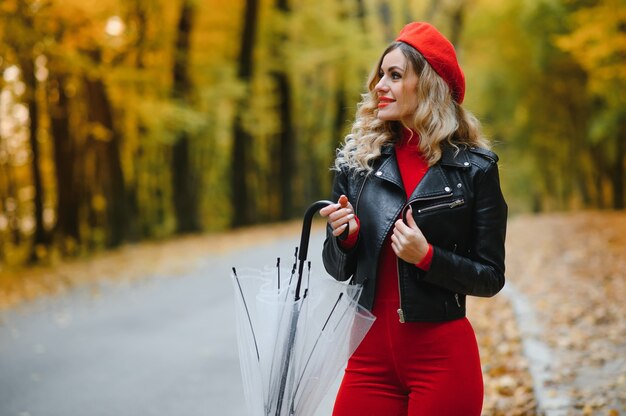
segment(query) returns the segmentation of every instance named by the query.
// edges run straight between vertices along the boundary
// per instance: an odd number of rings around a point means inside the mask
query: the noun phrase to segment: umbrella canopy
[[[312,415],[323,397],[371,326],[375,318],[371,313],[357,304],[362,287],[339,282],[327,276],[311,275],[310,263],[306,261],[312,216],[322,207],[332,203],[328,201],[318,201],[310,206],[305,213],[301,241],[291,268],[282,267],[279,259],[274,267],[257,270],[233,270],[231,277],[234,285],[239,353],[246,401],[249,415],[278,416],[294,415],[303,416]]]

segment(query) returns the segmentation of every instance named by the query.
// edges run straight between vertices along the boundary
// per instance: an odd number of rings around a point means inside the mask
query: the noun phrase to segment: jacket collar
[[[390,182],[402,189],[404,189],[399,169],[397,162],[393,145],[386,145],[381,150],[380,164],[375,165],[372,174],[376,177]]]
[[[394,145],[392,144],[386,144],[388,145],[384,145],[381,149],[381,155],[388,156],[394,153]]]
[[[447,166],[465,169],[471,167],[468,151],[463,145],[458,150],[450,146],[444,146],[442,149],[442,156],[439,162],[429,168],[424,177],[413,192],[409,199],[434,198],[445,196],[452,194],[452,188],[442,166]],[[381,150],[381,164],[374,170],[373,175],[381,179],[392,183],[402,189],[404,189],[394,150],[393,145],[386,145]]]
[[[442,157],[438,163],[444,165],[462,168],[467,168],[471,166],[467,148],[462,145],[457,149],[448,145],[444,145],[442,148]],[[381,153],[382,156],[387,156],[394,155],[394,144],[382,146]]]
[[[442,156],[440,162],[443,165],[452,166],[462,168],[469,168],[471,165],[469,157],[467,148],[464,146],[459,147],[459,149],[456,149],[451,146],[447,145],[447,146],[442,147]]]

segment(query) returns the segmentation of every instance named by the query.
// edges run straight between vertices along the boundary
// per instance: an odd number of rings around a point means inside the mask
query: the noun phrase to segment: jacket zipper
[[[451,202],[452,203],[446,203],[438,204],[433,206],[427,207],[420,209],[416,212],[421,213],[422,213],[437,209],[446,207],[450,208],[454,208],[458,206],[463,205],[465,201],[461,198]]]
[[[401,323],[405,323],[405,318],[404,313],[402,307],[402,294],[400,282],[400,264],[398,260],[399,259],[396,259],[397,269],[398,284],[399,302],[399,307],[397,310],[397,312],[399,316],[399,322]]]
[[[434,200],[451,197],[453,196],[453,192],[449,192],[449,193],[441,195],[430,197],[428,197],[416,198],[408,201],[403,209],[403,218],[406,213],[406,211],[410,206],[413,203],[419,201],[429,201]],[[442,204],[443,206],[448,205],[446,204]]]

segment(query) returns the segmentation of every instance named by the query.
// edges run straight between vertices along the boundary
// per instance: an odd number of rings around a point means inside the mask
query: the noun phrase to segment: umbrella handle
[[[310,205],[305,212],[303,220],[303,226],[302,228],[300,245],[298,255],[298,259],[302,262],[307,259],[308,247],[309,243],[312,220],[314,216],[320,209],[333,204],[333,202],[328,200],[319,200]]]
[[[303,268],[305,262],[307,258],[308,249],[312,220],[315,214],[322,208],[335,203],[329,200],[319,200],[310,205],[305,212],[303,220],[303,226],[302,228],[300,246],[298,252],[298,258],[299,262],[298,269],[298,281],[296,289],[296,301],[301,297],[299,295],[300,291]],[[347,235],[349,231],[347,226],[341,236]]]

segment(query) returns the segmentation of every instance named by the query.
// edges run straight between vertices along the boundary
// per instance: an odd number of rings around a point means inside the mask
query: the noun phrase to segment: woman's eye
[[[392,79],[397,80],[402,78],[402,74],[398,72],[394,71],[393,71],[387,75]],[[385,76],[385,72],[381,69],[378,74],[379,79],[381,79]]]

